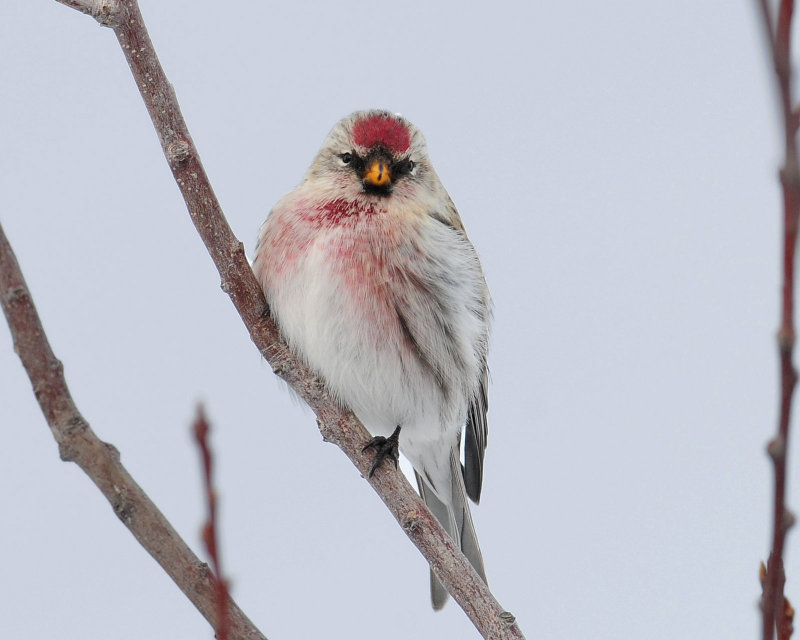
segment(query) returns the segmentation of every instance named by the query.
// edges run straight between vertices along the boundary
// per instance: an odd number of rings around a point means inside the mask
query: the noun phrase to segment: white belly
[[[488,324],[483,279],[474,250],[462,235],[436,221],[423,218],[403,228],[381,216],[374,216],[347,227],[292,226],[290,234],[280,218],[268,220],[262,237],[264,256],[259,255],[255,266],[274,316],[291,348],[320,376],[337,399],[353,410],[371,434],[388,436],[400,425],[400,449],[418,471],[423,470],[430,477],[450,478],[450,451],[455,447],[480,379]],[[428,225],[422,235],[419,226]]]

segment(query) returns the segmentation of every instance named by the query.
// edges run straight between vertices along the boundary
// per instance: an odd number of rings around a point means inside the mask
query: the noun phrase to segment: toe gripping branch
[[[375,436],[362,448],[362,452],[372,449],[376,450],[375,456],[368,475],[371,478],[376,470],[381,467],[384,461],[388,458],[392,460],[396,469],[398,468],[399,454],[399,435],[401,427],[398,425],[392,434],[387,438],[383,436]]]

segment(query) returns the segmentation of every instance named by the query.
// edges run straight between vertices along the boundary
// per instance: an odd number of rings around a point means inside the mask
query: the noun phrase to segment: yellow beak
[[[380,187],[386,185],[391,182],[391,171],[390,167],[385,160],[378,158],[373,161],[364,174],[364,180],[369,184]]]

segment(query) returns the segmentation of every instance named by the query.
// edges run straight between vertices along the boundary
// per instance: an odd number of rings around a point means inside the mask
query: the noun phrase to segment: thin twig
[[[103,23],[114,29],[155,127],[168,162],[186,203],[192,220],[220,273],[222,289],[229,295],[257,347],[276,373],[284,379],[316,413],[323,438],[338,445],[366,478],[372,457],[360,451],[370,435],[352,413],[341,408],[325,389],[323,384],[292,354],[281,340],[276,325],[264,312],[266,301],[249,264],[242,244],[233,234],[223,214],[203,168],[172,89],[156,56],[136,0],[109,1],[104,3]],[[466,613],[484,638],[496,640],[524,638],[512,615],[503,609],[454,543],[425,506],[402,474],[392,469],[377,473],[368,481],[430,564],[435,574]],[[57,0],[71,6],[76,4],[75,0]]]
[[[211,448],[208,442],[210,426],[206,418],[202,405],[199,405],[193,428],[193,434],[200,450],[204,481],[204,492],[206,497],[208,516],[202,530],[203,541],[210,558],[215,577],[217,605],[217,624],[215,628],[217,640],[229,640],[229,593],[228,584],[223,575],[221,567],[221,555],[218,542],[217,503],[216,494],[213,483],[213,460]]]
[[[767,450],[773,463],[774,474],[773,525],[771,549],[762,583],[762,640],[772,640],[777,629],[779,640],[787,640],[791,634],[793,610],[784,596],[785,575],[783,559],[786,533],[794,523],[794,516],[786,507],[786,471],[790,421],[793,395],[797,380],[797,372],[793,362],[793,353],[795,341],[794,310],[794,286],[795,256],[800,208],[800,170],[798,166],[797,134],[798,122],[793,105],[791,49],[791,28],[794,6],[793,0],[781,0],[775,27],[768,0],[758,0],[777,79],[779,100],[783,118],[784,146],[784,162],[780,175],[784,205],[783,216],[783,270],[781,322],[778,334],[781,386],[779,415],[777,435],[768,444]]]
[[[770,0],[758,0],[760,9],[762,16],[762,24],[764,25],[769,47],[771,52],[775,50],[775,30],[774,30],[772,14],[770,6]]]
[[[62,460],[75,462],[93,481],[111,504],[116,514],[139,542],[162,567],[210,623],[216,625],[216,600],[215,581],[207,566],[198,559],[120,462],[119,452],[111,445],[103,442],[98,438],[75,406],[64,377],[62,364],[53,353],[15,256],[0,225],[0,301],[13,336],[15,349],[31,381],[37,399],[59,448]],[[236,605],[231,602],[230,617],[234,637],[240,640],[266,640]]]

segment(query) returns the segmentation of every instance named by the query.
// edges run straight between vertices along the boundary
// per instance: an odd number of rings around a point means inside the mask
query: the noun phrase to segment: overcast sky
[[[776,428],[780,218],[777,111],[754,1],[493,2],[472,10],[466,3],[244,2],[141,0],[150,33],[230,224],[251,255],[259,227],[272,205],[298,183],[333,123],[351,111],[374,106],[401,112],[424,131],[435,167],[453,198],[482,260],[494,300],[489,431],[482,504],[473,510],[491,588],[529,638],[684,640],[757,637],[758,563],[767,557],[772,476],[763,447]],[[198,553],[202,511],[199,466],[188,432],[196,401],[204,400],[215,430],[224,560],[237,602],[271,640],[294,638],[474,638],[478,634],[454,602],[438,614],[430,611],[426,563],[340,450],[322,442],[311,412],[292,400],[253,347],[192,225],[113,32],[53,1],[0,3],[0,214],[78,406],[100,437],[118,447],[129,470]],[[116,518],[105,499],[75,465],[62,463],[3,324],[0,328],[0,424],[4,439],[0,479],[3,631],[8,638],[212,638],[212,630]],[[797,531],[787,542],[787,596],[800,603]],[[790,462],[790,507],[800,506],[795,447]]]

